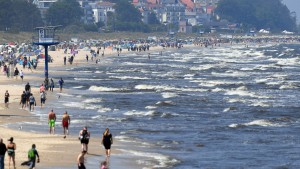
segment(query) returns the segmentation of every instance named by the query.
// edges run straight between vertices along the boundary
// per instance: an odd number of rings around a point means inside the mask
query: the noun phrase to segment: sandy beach
[[[64,139],[62,133],[57,133],[54,135],[49,135],[47,130],[42,133],[29,132],[21,126],[17,126],[18,130],[13,130],[7,127],[8,124],[18,125],[19,122],[34,122],[39,121],[39,117],[34,115],[29,112],[28,108],[22,109],[20,103],[21,95],[27,82],[29,82],[31,86],[31,91],[37,102],[36,109],[41,109],[46,112],[50,110],[40,107],[39,85],[43,83],[44,77],[44,60],[40,58],[39,64],[36,70],[23,69],[22,65],[17,64],[18,69],[24,71],[24,79],[22,82],[20,77],[15,77],[7,78],[1,70],[0,79],[0,91],[3,95],[3,101],[0,107],[0,137],[3,138],[4,143],[7,144],[10,137],[14,137],[14,141],[17,145],[16,152],[16,168],[28,168],[20,164],[27,160],[27,153],[32,144],[36,144],[40,157],[41,162],[37,164],[37,168],[72,168],[76,167],[76,159],[81,150],[81,146],[77,135],[74,133]],[[49,54],[54,59],[52,63],[49,63],[49,79],[53,74],[58,73],[55,68],[68,68],[76,66],[80,64],[96,64],[95,61],[86,62],[86,55],[91,56],[90,51],[79,50],[74,60],[73,66],[69,64],[65,65],[63,63],[63,57],[72,55],[69,53],[64,55],[63,50],[58,50],[54,51],[50,51]],[[100,162],[106,159],[103,146],[101,144],[101,136],[93,136],[93,134],[89,144],[89,152],[86,156],[86,159],[93,158],[99,158],[99,162]],[[126,163],[127,167],[132,165],[132,168],[140,168],[129,161],[121,163],[112,157],[110,159],[110,168],[122,168],[122,164]],[[56,95],[60,90],[56,87],[54,93],[48,92],[47,97],[47,102],[55,99]],[[5,107],[4,100],[4,94],[7,89],[10,95],[8,108]],[[112,55],[117,55],[117,50],[107,49],[105,51],[105,57]],[[119,145],[119,143],[115,140],[112,151],[112,155],[123,153],[114,149]],[[162,50],[162,47],[153,47],[146,53]],[[61,119],[57,119],[56,127],[61,127]],[[8,168],[8,158],[6,155],[5,162],[5,168]],[[124,50],[121,54],[128,52]],[[99,58],[101,63],[103,58]],[[58,72],[63,74],[63,71]]]

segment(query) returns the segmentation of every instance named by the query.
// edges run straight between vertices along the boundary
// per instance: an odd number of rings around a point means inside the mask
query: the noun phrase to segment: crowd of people
[[[0,140],[0,169],[4,169],[4,159],[6,153],[8,157],[8,167],[13,166],[11,167],[16,168],[15,157],[16,145],[12,136],[8,141],[7,147],[3,142],[2,137]],[[79,169],[85,169],[84,160],[85,155],[88,154],[88,146],[91,134],[87,127],[83,127],[83,128],[79,133],[79,138],[81,145],[81,151],[77,159],[77,164]],[[34,107],[36,106],[36,100],[33,95],[31,86],[28,81],[25,86],[25,90],[21,93],[20,104],[22,109],[28,108],[29,111],[34,111]],[[31,169],[35,167],[35,166],[39,161],[39,155],[36,149],[36,145],[34,143],[31,148],[28,152],[28,161],[23,162],[22,165],[26,165]],[[110,155],[110,150],[113,143],[113,139],[108,127],[103,134],[102,139],[102,143],[105,149],[105,153],[108,158]],[[69,127],[71,123],[71,118],[67,111],[65,111],[62,116],[61,123],[63,130],[63,138],[66,138],[69,133]],[[41,102],[40,105],[41,109],[45,103],[46,98],[46,94],[49,88],[53,93],[53,79],[51,79],[49,87],[43,83],[39,89]],[[57,118],[56,114],[52,108],[48,115],[49,134],[54,135],[55,133],[55,129]],[[4,95],[4,100],[5,104],[8,108],[10,94],[7,90]],[[62,92],[64,82],[61,77],[58,82],[60,87],[59,86],[59,91]],[[102,169],[106,169],[108,162],[103,160],[100,167]]]

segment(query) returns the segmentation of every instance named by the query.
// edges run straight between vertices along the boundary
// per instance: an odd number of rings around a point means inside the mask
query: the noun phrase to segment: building
[[[39,10],[40,10],[42,19],[44,20],[46,15],[47,10],[49,9],[51,5],[57,1],[58,0],[34,0],[33,3],[34,4],[36,5]]]
[[[177,32],[186,33],[192,33],[192,26],[190,25],[188,25],[187,21],[180,21],[179,24],[179,31]]]
[[[93,12],[91,5],[89,3],[91,2],[88,0],[80,0],[78,1],[80,5],[83,10],[84,15],[83,15],[82,19],[85,24],[92,24],[94,23],[94,19]]]
[[[115,12],[114,7],[113,9],[114,3],[106,2],[107,1],[104,1],[100,2],[90,3],[91,9],[92,7],[94,21],[95,23],[102,22],[107,26],[107,13],[110,12]]]

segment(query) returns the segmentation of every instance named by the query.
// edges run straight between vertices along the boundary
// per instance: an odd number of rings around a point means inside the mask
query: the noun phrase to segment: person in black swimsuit
[[[5,95],[5,99],[4,100],[6,109],[7,107],[8,109],[9,100],[10,94],[9,96],[8,90],[6,90]]]
[[[102,141],[102,145],[103,143],[106,152],[106,156],[110,157],[108,156],[110,156],[111,149],[110,151],[111,147],[112,143],[113,145],[113,141],[112,134],[110,133],[108,128],[106,128],[105,132],[103,134]]]
[[[14,140],[12,136],[9,140],[8,138],[9,143],[7,145],[7,152],[9,160],[8,168],[10,168],[10,164],[12,160],[13,166],[14,169],[16,168],[15,165],[15,156],[16,144],[12,141]]]

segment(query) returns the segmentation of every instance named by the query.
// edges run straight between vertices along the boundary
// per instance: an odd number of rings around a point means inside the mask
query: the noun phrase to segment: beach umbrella
[[[33,52],[37,54],[38,54],[42,51],[38,49]]]

